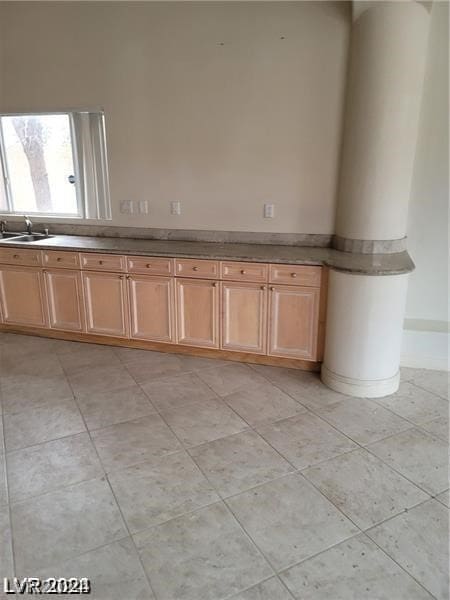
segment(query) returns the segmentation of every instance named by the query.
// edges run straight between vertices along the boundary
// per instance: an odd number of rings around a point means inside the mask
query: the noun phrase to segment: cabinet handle
[[[246,272],[243,268],[240,272],[243,276]]]
[[[193,269],[193,271],[198,271],[198,266],[194,266]]]
[[[292,274],[291,272],[291,277],[296,278],[297,277],[297,273],[293,272]]]

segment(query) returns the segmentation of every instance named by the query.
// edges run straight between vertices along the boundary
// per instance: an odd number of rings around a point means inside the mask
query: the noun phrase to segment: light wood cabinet
[[[219,348],[219,284],[215,281],[196,279],[176,279],[177,328],[177,340],[179,344],[202,347]]]
[[[223,283],[221,284],[222,294],[222,328],[221,345],[222,349],[261,354],[266,353],[267,311],[267,289],[266,285],[251,283],[237,282]]]
[[[45,299],[45,293],[41,269],[37,268],[20,266],[1,266],[0,268],[0,300],[2,308],[3,321],[8,324],[12,324],[23,325],[33,327],[47,327],[47,322]]]
[[[128,275],[128,293],[130,308],[130,338],[167,342],[175,342],[175,326],[173,280],[168,277]]]
[[[83,285],[85,301],[86,317],[86,328],[88,332],[110,336],[123,337],[127,337],[128,332],[127,301],[126,281],[125,276],[114,273],[96,272],[83,272]]]
[[[48,304],[49,324],[50,328],[71,331],[76,331],[80,332],[84,330],[84,307],[81,276],[80,272],[63,268],[59,269],[44,270],[44,277]]]
[[[289,286],[276,285],[270,287],[269,343],[268,354],[272,356],[310,360],[316,360],[319,313],[320,288],[311,287]]]

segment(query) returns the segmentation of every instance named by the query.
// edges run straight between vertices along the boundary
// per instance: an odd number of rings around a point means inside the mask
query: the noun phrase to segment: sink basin
[[[10,236],[8,240],[5,241],[7,241],[24,243],[38,241],[42,240],[47,239],[52,236],[50,236],[45,234],[36,233],[32,233],[34,234],[15,234],[13,238]]]
[[[22,234],[15,232],[2,232],[4,233],[0,233],[0,240],[12,238],[20,236]]]

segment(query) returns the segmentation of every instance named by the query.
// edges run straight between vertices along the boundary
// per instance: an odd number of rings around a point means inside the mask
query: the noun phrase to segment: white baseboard
[[[449,333],[445,332],[429,331],[405,329],[403,335],[401,361],[401,366],[407,367],[449,371]]]

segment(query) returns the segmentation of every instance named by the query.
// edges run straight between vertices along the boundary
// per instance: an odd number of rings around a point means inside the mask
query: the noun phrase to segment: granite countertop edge
[[[407,251],[390,254],[360,254],[341,251],[325,247],[232,243],[228,243],[141,239],[66,235],[56,235],[45,240],[28,243],[9,241],[0,241],[0,248],[10,247],[32,249],[89,252],[94,252],[162,257],[194,258],[203,259],[239,261],[326,266],[334,270],[358,275],[397,275],[409,273],[415,269],[414,264]]]

